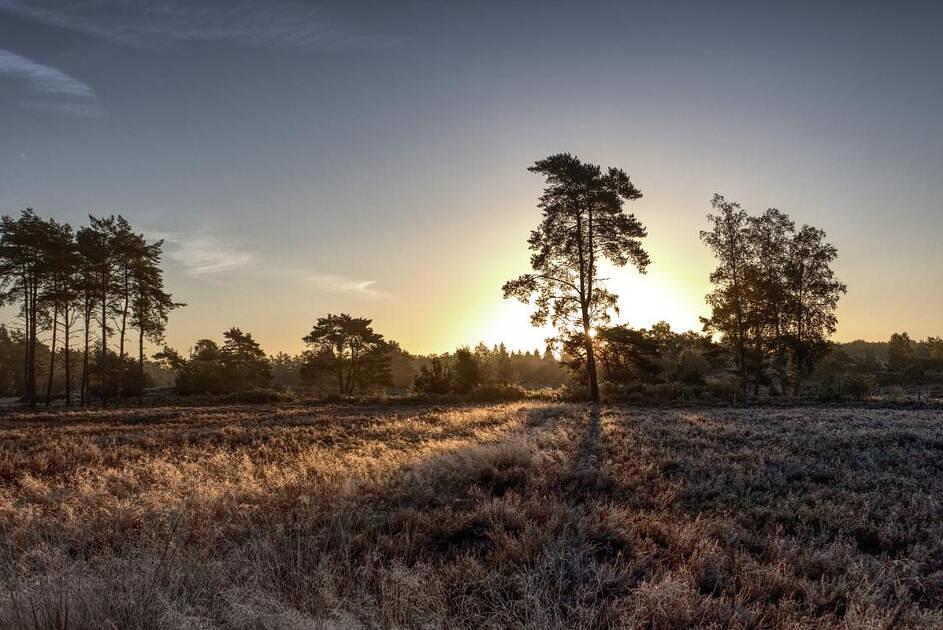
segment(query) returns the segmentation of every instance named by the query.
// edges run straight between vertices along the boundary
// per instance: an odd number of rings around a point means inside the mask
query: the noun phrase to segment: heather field
[[[123,409],[0,416],[0,628],[431,628],[764,627],[943,628],[943,412],[930,410],[846,409],[648,409],[604,407],[598,416],[582,404],[524,403],[447,407],[265,406]]]

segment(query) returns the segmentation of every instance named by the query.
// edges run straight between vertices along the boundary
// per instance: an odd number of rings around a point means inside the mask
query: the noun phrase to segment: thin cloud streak
[[[24,107],[28,109],[36,110],[66,115],[79,118],[93,118],[101,116],[105,114],[106,110],[96,102],[85,103],[65,101],[58,102],[54,101],[30,101],[29,100],[19,102]]]
[[[68,97],[93,99],[97,96],[91,86],[59,69],[39,63],[8,50],[0,49],[0,74],[27,81],[34,90],[49,94]]]
[[[90,85],[57,68],[43,64],[8,50],[0,49],[0,76],[5,76],[25,82],[29,88],[36,96],[32,98],[21,100],[20,104],[27,108],[47,111],[79,117],[92,117],[102,115],[105,111],[98,102],[97,95]]]
[[[270,268],[260,263],[261,257],[254,252],[212,235],[184,235],[176,233],[150,232],[153,237],[165,240],[168,258],[183,267],[188,275],[205,278],[236,271],[287,276],[305,286],[319,291],[351,295],[368,299],[378,299],[390,297],[389,293],[376,288],[377,280],[355,279],[332,273],[314,273],[300,269]]]
[[[315,288],[320,290],[338,293],[347,293],[373,299],[391,297],[388,293],[375,288],[377,281],[373,280],[356,280],[332,274],[317,274],[306,277],[306,283]]]
[[[199,235],[195,236],[166,233],[155,235],[164,240],[168,247],[168,257],[183,267],[189,275],[198,276],[222,273],[241,269],[255,262],[257,258],[254,253],[210,235]]]
[[[50,25],[76,31],[118,43],[145,47],[159,45],[161,40],[231,42],[243,45],[261,47],[384,48],[397,44],[395,40],[364,34],[355,33],[327,24],[316,9],[299,2],[266,2],[243,0],[215,4],[180,1],[154,2],[147,0],[89,0],[66,2],[50,0],[26,1],[20,0],[0,0],[0,9]]]

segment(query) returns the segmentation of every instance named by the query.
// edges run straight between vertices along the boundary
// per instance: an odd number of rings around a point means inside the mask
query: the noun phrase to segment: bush
[[[871,376],[856,374],[850,374],[845,377],[843,389],[847,395],[859,401],[869,397],[876,391],[877,385],[876,380]]]
[[[704,387],[700,385],[690,385],[672,381],[663,383],[650,384],[634,381],[627,383],[621,383],[605,382],[601,384],[601,397],[604,402],[627,402],[640,405],[671,402],[687,402],[704,398]]]
[[[873,376],[858,374],[828,374],[810,384],[803,393],[804,396],[821,402],[838,402],[843,400],[852,399],[860,401],[872,395],[877,390],[877,381]]]
[[[506,386],[502,385],[482,385],[475,389],[470,396],[470,400],[476,402],[489,402],[516,401],[523,400],[529,397],[529,392],[521,387],[510,385]]]
[[[269,389],[251,389],[248,390],[230,393],[222,398],[227,402],[246,404],[270,404],[284,402],[290,402],[294,399],[290,394]]]
[[[710,397],[718,401],[731,402],[735,402],[743,397],[744,384],[742,378],[736,375],[726,375],[707,379],[707,392]]]

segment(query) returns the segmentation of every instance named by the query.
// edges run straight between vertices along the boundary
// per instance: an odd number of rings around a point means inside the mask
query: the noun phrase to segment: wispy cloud
[[[35,90],[46,93],[72,97],[95,98],[95,93],[89,85],[56,68],[42,64],[7,50],[0,49],[0,73],[27,81]]]
[[[377,280],[356,279],[332,273],[320,273],[292,267],[279,267],[266,263],[264,258],[252,250],[214,235],[202,234],[198,235],[163,232],[147,231],[149,238],[164,239],[168,258],[183,267],[189,275],[217,281],[218,277],[234,271],[264,275],[286,277],[309,289],[325,292],[350,295],[366,299],[389,298],[390,294],[377,288]]]
[[[337,293],[347,293],[369,298],[380,298],[389,297],[389,294],[376,288],[377,281],[373,280],[358,280],[332,274],[316,274],[305,277],[306,283],[317,289]]]
[[[207,235],[183,235],[171,233],[155,235],[166,242],[168,258],[184,267],[188,274],[197,276],[208,275],[239,270],[257,261],[256,254],[233,243],[227,242],[215,236]]]
[[[8,50],[0,49],[0,75],[25,82],[32,95],[21,103],[28,107],[83,117],[96,116],[104,113],[91,86],[60,69],[46,65]]]
[[[159,45],[161,40],[226,41],[251,46],[281,47],[380,48],[396,44],[395,40],[351,31],[329,23],[315,8],[306,3],[288,0],[234,0],[223,2],[194,2],[187,0],[168,0],[161,2],[144,0],[0,0],[0,9],[51,25],[81,32],[116,42],[141,46]]]

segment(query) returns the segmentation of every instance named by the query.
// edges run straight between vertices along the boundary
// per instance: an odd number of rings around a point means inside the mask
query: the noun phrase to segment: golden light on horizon
[[[633,327],[647,327],[664,320],[676,331],[701,330],[699,316],[704,309],[702,287],[685,288],[676,286],[656,270],[644,275],[626,269],[604,269],[602,275],[609,278],[605,285],[619,296],[620,314],[613,313],[612,324],[626,323]],[[482,315],[468,319],[463,327],[465,331],[458,345],[474,345],[481,341],[491,346],[503,343],[511,350],[531,351],[545,348],[547,338],[557,334],[553,326],[534,327],[530,320],[532,307],[513,300],[497,300],[481,305]]]

